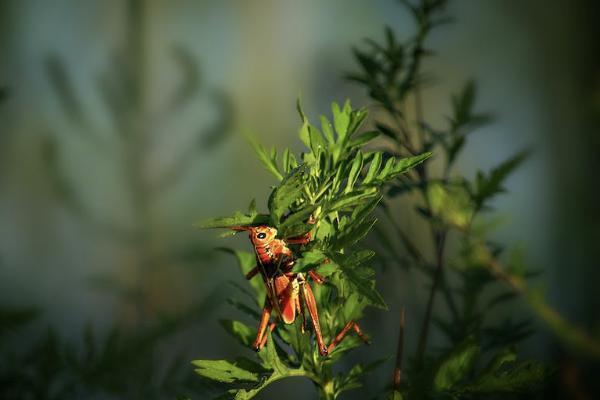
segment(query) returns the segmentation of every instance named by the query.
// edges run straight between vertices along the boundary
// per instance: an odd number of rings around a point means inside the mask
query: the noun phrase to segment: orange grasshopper
[[[355,321],[348,322],[327,347],[324,342],[321,331],[316,301],[312,290],[307,278],[309,277],[318,284],[324,284],[324,278],[314,271],[310,270],[307,274],[292,272],[295,258],[288,245],[307,244],[311,239],[310,232],[304,235],[283,240],[277,238],[277,229],[264,225],[250,226],[232,227],[236,231],[249,231],[249,235],[255,251],[257,260],[257,265],[245,275],[248,280],[260,273],[267,290],[267,292],[256,339],[253,344],[254,350],[259,351],[265,346],[267,339],[266,331],[267,326],[271,332],[276,327],[276,322],[269,323],[272,312],[274,308],[278,317],[286,324],[293,324],[298,313],[303,317],[302,331],[304,332],[306,320],[303,304],[308,310],[321,356],[327,356],[333,349],[353,329],[364,342],[370,343]]]

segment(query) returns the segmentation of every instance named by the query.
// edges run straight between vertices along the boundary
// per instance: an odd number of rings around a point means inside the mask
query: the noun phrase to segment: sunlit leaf
[[[206,378],[222,382],[229,383],[239,381],[258,382],[259,378],[259,374],[239,367],[236,363],[225,360],[196,360],[191,363],[196,367],[195,372]]]

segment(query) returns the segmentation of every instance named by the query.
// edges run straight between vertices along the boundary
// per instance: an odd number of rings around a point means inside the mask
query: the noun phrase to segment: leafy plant
[[[508,318],[499,324],[490,317],[498,307],[505,306],[518,295],[523,295],[537,315],[547,322],[566,343],[576,349],[598,354],[599,344],[577,328],[570,326],[533,291],[528,288],[527,281],[533,274],[524,267],[518,251],[506,258],[505,246],[489,239],[491,225],[486,217],[492,209],[492,202],[498,194],[505,192],[505,181],[529,155],[527,150],[518,153],[487,172],[479,170],[472,179],[457,173],[453,168],[471,134],[491,121],[491,115],[477,111],[475,107],[477,90],[474,82],[467,82],[461,91],[451,97],[451,112],[444,126],[435,127],[426,120],[420,93],[427,82],[422,66],[425,58],[433,53],[425,44],[431,30],[448,21],[444,14],[445,0],[423,0],[416,2],[402,1],[414,18],[416,34],[406,41],[400,41],[389,27],[382,42],[369,41],[365,48],[353,50],[360,71],[347,75],[349,79],[364,87],[380,112],[375,116],[375,126],[384,136],[390,157],[402,157],[433,151],[436,155],[436,163],[421,164],[389,185],[386,201],[380,202],[380,210],[390,222],[397,236],[394,241],[382,230],[378,230],[382,250],[408,266],[424,273],[429,282],[429,294],[420,329],[418,345],[407,374],[408,378],[402,386],[399,378],[394,381],[393,394],[411,399],[441,398],[479,398],[501,394],[505,398],[514,397],[524,392],[534,393],[549,375],[550,369],[540,363],[516,361],[515,345],[532,333],[531,321]],[[414,208],[431,233],[431,254],[395,221],[392,210],[393,198],[415,193],[420,199]],[[434,352],[428,345],[429,333],[433,325],[445,336],[445,347]],[[442,295],[447,311],[442,315],[434,300]],[[400,377],[401,361],[400,356],[396,374]],[[449,242],[458,242],[458,247],[450,248]],[[399,255],[400,246],[405,251]]]
[[[26,325],[33,324],[36,313],[30,309],[17,309],[3,307],[0,311],[1,330],[0,335],[0,397],[4,399],[31,399],[134,398],[156,399],[171,398],[185,391],[207,389],[206,383],[200,382],[183,368],[182,354],[175,354],[166,364],[158,350],[167,343],[169,338],[197,319],[199,315],[214,305],[214,299],[208,299],[201,306],[186,314],[168,318],[134,333],[127,332],[115,325],[104,335],[99,335],[90,324],[85,327],[81,346],[62,339],[52,327],[42,331]],[[22,345],[17,349],[9,345],[17,338],[26,336],[33,343],[25,349]]]
[[[204,228],[229,228],[242,225],[265,224],[276,228],[280,237],[284,239],[312,231],[313,241],[295,251],[297,257],[294,272],[316,271],[327,279],[327,284],[314,288],[319,311],[321,328],[326,339],[330,341],[350,321],[360,319],[366,306],[386,308],[385,302],[375,288],[373,270],[369,264],[375,252],[357,247],[377,221],[370,215],[381,200],[381,192],[384,185],[418,165],[431,156],[429,152],[404,158],[392,157],[379,151],[367,151],[363,147],[379,135],[375,132],[357,133],[367,115],[366,110],[353,110],[347,101],[342,107],[332,103],[332,122],[322,115],[320,129],[311,124],[299,105],[298,109],[302,122],[299,135],[307,150],[297,158],[288,148],[281,153],[274,149],[269,151],[259,144],[252,144],[262,164],[280,181],[268,199],[269,214],[258,214],[254,200],[247,213],[237,212],[232,216],[204,221],[198,225]],[[343,392],[359,386],[361,377],[380,363],[358,364],[345,373],[333,373],[333,366],[343,355],[361,344],[355,337],[347,337],[325,359],[319,356],[310,334],[302,334],[298,322],[291,325],[279,324],[273,334],[269,334],[266,349],[259,352],[257,361],[242,357],[232,360],[194,360],[197,373],[206,378],[229,384],[233,387],[226,396],[238,399],[248,399],[273,382],[288,377],[303,376],[313,381],[323,399],[335,399]],[[255,336],[255,330],[241,321],[223,320],[222,326],[243,345],[248,347]],[[247,274],[257,261],[254,253],[228,250],[237,256],[242,274]],[[259,307],[266,294],[263,282],[252,282],[254,306]],[[258,321],[259,314],[256,308],[234,302],[232,303]],[[306,222],[311,216],[314,224]]]
[[[207,258],[209,251],[199,243],[188,237],[176,237],[165,245],[155,240],[169,224],[155,205],[183,186],[182,182],[199,156],[219,143],[231,129],[234,119],[231,101],[224,91],[207,85],[203,82],[197,58],[185,47],[173,44],[168,55],[177,69],[178,82],[158,109],[150,104],[152,75],[148,71],[149,60],[146,50],[150,45],[147,27],[147,0],[128,0],[124,6],[126,38],[122,45],[112,52],[108,65],[92,82],[95,92],[108,116],[109,133],[96,124],[78,91],[69,68],[57,54],[47,56],[44,65],[47,77],[70,128],[77,134],[85,155],[92,154],[105,165],[113,166],[110,179],[99,179],[98,184],[122,184],[118,191],[123,194],[121,203],[104,216],[86,193],[86,188],[77,183],[76,171],[69,169],[68,141],[74,139],[58,134],[44,135],[43,156],[54,191],[65,208],[92,234],[111,240],[135,254],[120,269],[130,271],[136,278],[130,283],[111,276],[96,276],[90,280],[96,287],[117,294],[123,303],[123,308],[134,308],[140,325],[153,318],[161,305],[153,304],[153,276],[164,273],[165,267],[181,264],[188,265]],[[206,97],[217,111],[213,121],[195,121],[194,133],[188,144],[162,162],[157,162],[156,155],[164,146],[163,125],[179,117],[194,104],[200,95]]]

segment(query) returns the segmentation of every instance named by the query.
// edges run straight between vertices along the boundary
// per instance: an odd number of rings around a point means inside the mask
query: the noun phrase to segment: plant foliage
[[[374,272],[370,265],[375,252],[356,247],[377,221],[371,214],[381,200],[382,187],[426,160],[432,154],[427,152],[409,157],[393,157],[380,151],[369,151],[363,147],[377,137],[377,132],[358,132],[368,114],[363,110],[353,110],[347,101],[343,106],[332,103],[332,121],[322,115],[320,128],[310,123],[299,103],[298,108],[302,124],[299,131],[300,139],[307,149],[297,157],[287,149],[280,153],[275,149],[268,151],[259,144],[252,144],[260,160],[279,182],[273,189],[268,200],[268,214],[259,214],[253,201],[247,213],[237,212],[228,217],[211,219],[197,224],[203,228],[230,228],[242,225],[267,224],[277,229],[279,237],[285,239],[311,231],[314,239],[309,244],[296,249],[297,260],[294,266],[296,272],[316,271],[327,278],[327,284],[314,289],[325,339],[330,341],[349,321],[359,319],[367,306],[386,308],[385,302],[375,287]],[[258,361],[241,358],[232,361],[218,360],[194,360],[197,373],[203,377],[233,385],[227,396],[237,399],[250,399],[269,384],[285,377],[303,376],[313,380],[323,398],[335,398],[342,392],[360,386],[361,377],[377,364],[359,364],[345,373],[333,374],[332,364],[360,343],[356,338],[349,337],[339,344],[327,358],[320,357],[309,333],[301,334],[298,324],[286,325],[280,323],[268,340],[266,348],[258,353]],[[249,346],[256,334],[255,329],[240,321],[223,321],[224,328],[244,346]],[[242,274],[246,274],[257,263],[253,252],[229,251],[237,256]],[[252,283],[256,307],[264,297],[265,290],[262,282]],[[258,321],[258,311],[244,306],[243,310]],[[306,223],[310,216],[314,223]]]
[[[404,157],[434,150],[441,165],[419,164],[413,173],[403,175],[388,187],[386,202],[380,202],[380,209],[387,217],[397,235],[396,240],[379,231],[382,250],[402,263],[424,273],[430,289],[419,332],[419,342],[403,382],[395,382],[390,397],[410,399],[443,398],[511,398],[536,393],[549,376],[551,368],[536,362],[518,362],[514,347],[533,332],[530,320],[507,317],[502,321],[494,320],[495,311],[521,295],[531,305],[534,312],[549,324],[568,346],[597,355],[600,345],[583,332],[567,323],[527,286],[527,279],[531,276],[518,257],[506,256],[505,246],[489,239],[491,225],[486,219],[498,194],[505,192],[506,180],[528,156],[528,151],[522,151],[493,167],[489,172],[478,170],[472,179],[453,171],[453,167],[464,150],[470,135],[491,121],[491,116],[476,109],[477,89],[474,82],[468,81],[458,93],[450,97],[450,111],[443,126],[433,126],[425,118],[421,93],[427,80],[422,68],[424,60],[433,53],[426,45],[426,40],[433,29],[448,21],[444,13],[446,0],[424,0],[413,2],[403,1],[413,17],[417,32],[407,40],[399,40],[390,27],[385,30],[385,39],[380,42],[370,40],[364,48],[354,50],[358,71],[348,75],[349,79],[364,87],[381,112],[376,115],[375,126],[383,135],[392,157]],[[413,241],[412,236],[396,223],[391,210],[394,198],[412,193],[420,198],[414,209],[431,232],[431,254],[422,251],[423,246]],[[429,332],[435,328],[445,336],[445,345],[433,352],[428,345]],[[435,299],[442,295],[446,308],[435,307]],[[404,248],[403,254],[393,244],[395,240]],[[449,250],[451,241],[460,245]]]

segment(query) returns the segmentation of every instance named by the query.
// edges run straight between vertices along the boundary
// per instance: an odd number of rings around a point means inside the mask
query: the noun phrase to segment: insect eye
[[[257,236],[258,239],[264,239],[266,238],[266,234],[261,232],[262,233],[258,233]]]

